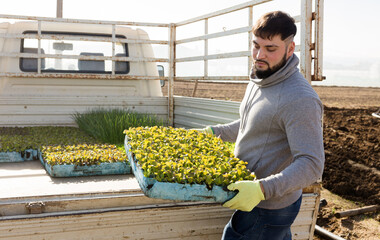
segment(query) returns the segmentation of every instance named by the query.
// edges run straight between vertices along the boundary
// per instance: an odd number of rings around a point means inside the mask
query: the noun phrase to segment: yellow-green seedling
[[[256,176],[245,167],[247,163],[235,157],[229,146],[219,138],[196,130],[188,130],[180,128],[164,127],[142,127],[130,128],[124,131],[127,137],[130,146],[130,150],[134,155],[142,169],[145,177],[155,178],[157,181],[166,182],[175,182],[183,184],[206,184],[208,188],[212,188],[213,185],[226,186],[234,182],[242,180],[254,180]]]

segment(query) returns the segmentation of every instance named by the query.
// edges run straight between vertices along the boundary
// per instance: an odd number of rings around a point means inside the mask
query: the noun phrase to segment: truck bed
[[[233,212],[217,203],[203,202],[186,202],[149,198],[143,194],[133,174],[84,177],[60,178],[51,178],[38,160],[24,162],[12,163],[2,163],[0,171],[0,239],[55,239],[119,239],[123,237],[133,239],[220,239],[224,226]],[[316,205],[319,201],[319,194],[315,192],[316,186],[312,187],[304,193],[300,212],[292,228],[293,238],[300,240],[312,239],[313,223],[316,218]]]
[[[0,220],[30,217],[32,215],[64,215],[70,212],[84,213],[96,211],[104,211],[113,210],[117,208],[138,208],[150,206],[171,205],[177,205],[176,201],[148,198],[143,194],[133,174],[81,177],[53,178],[49,176],[38,160],[13,163],[1,163],[0,176]]]
[[[1,188],[0,195],[0,199],[24,197],[45,196],[57,195],[90,193],[109,192],[132,191],[139,191],[140,188],[133,174],[123,175],[92,176],[84,177],[53,178],[48,175],[41,163],[37,160],[20,162],[10,163],[1,163],[0,174],[0,184]]]
[[[196,202],[184,202],[150,198],[146,197],[142,192],[133,174],[84,177],[62,178],[51,178],[38,160],[24,162],[12,163],[2,163],[0,171],[0,239],[37,239],[119,239],[123,238],[138,239],[219,239],[224,227],[232,211],[216,203]]]

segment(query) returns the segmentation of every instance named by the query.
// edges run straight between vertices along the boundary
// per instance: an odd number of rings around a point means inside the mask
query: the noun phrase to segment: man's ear
[[[295,43],[293,40],[289,45],[287,53],[287,59],[291,56],[292,56],[295,50]]]

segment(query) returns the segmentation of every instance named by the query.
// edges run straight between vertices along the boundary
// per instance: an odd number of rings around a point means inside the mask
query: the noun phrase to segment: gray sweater
[[[317,181],[322,175],[324,164],[324,154],[322,124],[323,106],[318,96],[311,86],[300,73],[297,67],[299,60],[294,54],[289,59],[284,67],[265,79],[252,79],[247,87],[245,95],[240,106],[240,119],[228,124],[211,126],[215,134],[225,141],[236,142],[235,149],[235,156],[249,163],[247,167],[254,172],[264,188],[266,200],[261,201],[257,207],[269,209],[278,209],[288,206],[297,200],[302,193],[302,189]]]

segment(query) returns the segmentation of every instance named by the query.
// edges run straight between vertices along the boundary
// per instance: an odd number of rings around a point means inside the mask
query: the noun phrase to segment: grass
[[[131,127],[148,126],[163,126],[163,121],[156,116],[151,114],[146,114],[134,112],[129,110],[115,109],[108,109],[96,108],[88,111],[84,113],[74,113],[72,116],[79,128],[91,136],[105,143],[116,144],[122,144],[124,140],[124,136],[123,131]]]

